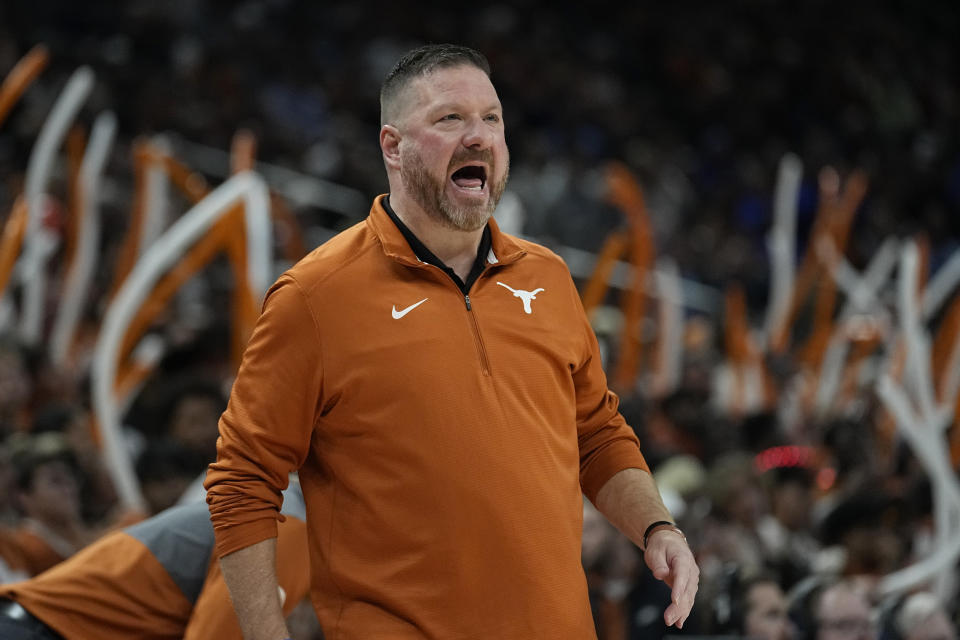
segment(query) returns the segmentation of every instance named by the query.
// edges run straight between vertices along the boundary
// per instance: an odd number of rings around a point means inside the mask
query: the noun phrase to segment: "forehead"
[[[500,108],[500,101],[491,81],[484,71],[471,65],[457,65],[459,66],[438,68],[412,81],[410,85],[412,104],[415,108],[428,108],[442,105],[447,103],[456,104],[468,103],[479,108]]]
[[[73,470],[67,462],[57,459],[42,461],[33,469],[32,475],[35,481],[39,480],[58,479],[73,475]]]
[[[819,611],[821,615],[839,615],[860,614],[867,615],[869,612],[869,606],[862,596],[842,586],[836,586],[825,591],[820,600]]]
[[[785,599],[782,592],[776,584],[767,582],[760,582],[753,585],[749,590],[747,599],[751,606],[759,608],[772,605],[779,604]]]

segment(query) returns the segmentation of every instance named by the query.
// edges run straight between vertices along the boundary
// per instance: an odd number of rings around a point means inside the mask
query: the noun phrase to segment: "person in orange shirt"
[[[44,573],[29,580],[0,587],[0,638],[7,640],[87,640],[93,638],[118,638],[148,640],[206,640],[211,638],[241,640],[241,634],[220,570],[213,557],[214,535],[206,505],[202,502],[174,507],[123,530],[109,534]],[[286,518],[278,527],[277,573],[284,600],[283,612],[288,615],[308,593],[307,538],[302,496],[296,483],[285,492],[282,511]]]
[[[313,602],[326,636],[334,640],[381,638],[399,640],[492,638],[515,640],[595,637],[580,553],[583,494],[645,552],[647,567],[672,586],[672,602],[663,613],[666,624],[681,627],[693,604],[699,573],[689,546],[661,501],[633,431],[618,411],[618,398],[608,389],[597,344],[566,264],[550,250],[501,232],[492,216],[510,172],[503,111],[483,55],[457,45],[431,45],[407,53],[382,84],[380,143],[391,191],[375,199],[368,218],[322,245],[281,276],[268,293],[219,426],[218,458],[207,473],[206,488],[221,566],[247,639],[279,640],[287,636],[272,577],[277,503],[289,472],[299,469],[307,505]]]
[[[12,575],[22,578],[36,575],[70,556],[93,537],[81,520],[80,481],[79,472],[73,452],[62,436],[56,433],[45,433],[38,435],[18,438],[11,444],[14,475],[13,497],[23,518],[15,527],[0,527],[0,557]]]

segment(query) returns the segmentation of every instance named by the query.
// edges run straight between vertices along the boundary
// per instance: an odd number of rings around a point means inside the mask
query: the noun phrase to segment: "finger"
[[[654,551],[648,549],[645,558],[648,566],[655,578],[659,580],[664,580],[670,575],[670,569],[667,563],[665,554],[662,550]]]
[[[664,622],[668,627],[673,625],[680,619],[681,615],[678,607],[676,603],[672,603],[664,610]]]
[[[679,570],[681,571],[673,570],[674,578],[671,593],[671,599],[674,604],[681,605],[686,599],[690,577],[689,571]],[[679,564],[676,560],[674,564]]]
[[[664,610],[664,620],[667,626],[675,625],[679,628],[682,628],[682,625],[689,615],[692,608],[691,606],[687,606],[682,603],[673,602]]]
[[[665,582],[669,585],[672,583],[671,572],[666,565],[662,565],[653,570],[653,574],[657,579]]]
[[[691,612],[694,603],[699,581],[699,571],[692,559],[688,563],[678,559],[675,563],[674,575],[675,575],[674,583],[671,593],[672,604],[676,607],[677,625],[680,629]]]
[[[699,571],[692,561],[680,570],[674,572],[675,576],[671,594],[673,602],[683,606],[692,607],[699,585]]]
[[[669,626],[675,625],[678,629],[682,629],[683,625],[689,616],[692,609],[692,607],[683,607],[672,602],[666,609],[664,613],[664,620],[666,625]]]

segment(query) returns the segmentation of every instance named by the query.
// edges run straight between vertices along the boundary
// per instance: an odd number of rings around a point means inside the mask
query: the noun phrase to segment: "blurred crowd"
[[[70,72],[89,64],[98,78],[82,120],[107,108],[117,113],[120,133],[106,174],[103,268],[86,314],[95,333],[132,197],[131,146],[138,135],[167,132],[203,146],[227,150],[234,132],[243,127],[256,134],[259,159],[375,195],[387,189],[377,142],[379,84],[397,55],[420,42],[458,41],[478,48],[489,57],[506,114],[516,229],[545,243],[596,252],[625,219],[607,199],[601,169],[612,159],[625,163],[643,186],[656,253],[674,259],[683,278],[719,289],[741,284],[751,324],[759,326],[770,286],[769,232],[777,165],[784,153],[795,152],[805,167],[799,195],[797,256],[807,253],[819,196],[818,173],[828,166],[844,179],[858,168],[868,177],[867,196],[857,209],[845,256],[861,270],[887,237],[924,237],[931,273],[960,249],[960,57],[960,8],[953,2],[802,4],[757,0],[732,3],[545,3],[535,0],[419,12],[388,2],[317,3],[304,0],[71,2],[0,4],[0,77],[37,42],[50,48],[51,63],[0,128],[0,211],[5,215],[23,188],[23,171],[41,125]],[[884,593],[882,578],[924,557],[935,545],[934,494],[928,471],[893,427],[870,378],[854,385],[844,401],[825,412],[785,409],[800,380],[818,374],[792,347],[766,361],[773,399],[743,412],[717,401],[717,371],[727,364],[722,309],[685,315],[683,365],[676,387],[654,394],[642,378],[621,391],[623,413],[637,431],[665,498],[697,555],[703,578],[694,614],[679,634],[790,638],[957,639],[957,565],[945,578],[899,593]],[[85,368],[59,372],[48,363],[42,346],[24,346],[9,331],[0,341],[0,574],[4,583],[41,572],[106,531],[138,517],[122,511],[99,454]],[[126,437],[151,513],[196,496],[196,481],[215,452],[216,425],[233,375],[223,312],[231,283],[217,263],[181,293],[160,327],[171,347],[124,417]],[[662,637],[666,590],[647,573],[641,554],[586,503],[583,556],[601,640]],[[360,219],[308,204],[291,204],[301,227],[338,230]],[[594,317],[606,353],[617,354],[619,328],[603,321],[612,296]]]

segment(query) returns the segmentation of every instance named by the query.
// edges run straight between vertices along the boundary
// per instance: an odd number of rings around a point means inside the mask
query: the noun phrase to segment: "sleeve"
[[[220,420],[216,462],[210,465],[205,483],[210,514],[216,537],[216,553],[220,557],[276,535],[282,491],[287,485],[289,473],[302,465],[307,455],[322,395],[322,365],[318,326],[308,301],[296,280],[288,274],[280,278],[267,294],[263,310],[247,346],[226,410]]]
[[[623,469],[638,468],[649,472],[649,468],[641,452],[638,439],[619,411],[619,397],[608,388],[601,360],[598,343],[571,278],[570,283],[571,295],[576,312],[575,317],[584,340],[584,354],[582,362],[573,372],[576,402],[577,427],[580,456],[580,482],[585,495],[593,502],[598,492],[611,477]]]
[[[204,585],[183,635],[183,640],[207,640],[214,638],[225,640],[242,640],[242,635],[230,597],[228,589],[220,571],[218,562],[214,561],[211,565]],[[309,590],[309,564],[307,560],[308,548],[306,524],[296,517],[289,517],[280,524],[277,539],[277,572],[279,584],[287,594],[283,606],[283,613],[288,616],[307,595]]]

